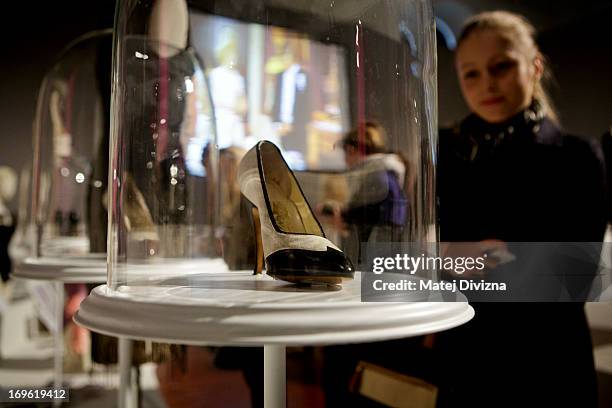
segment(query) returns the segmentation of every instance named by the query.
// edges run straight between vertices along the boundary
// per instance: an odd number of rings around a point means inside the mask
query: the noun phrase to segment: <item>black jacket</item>
[[[575,136],[565,134],[552,122],[545,118],[535,126],[516,119],[494,127],[471,115],[458,128],[440,131],[438,171],[439,222],[442,241],[475,241],[490,238],[512,241],[601,241],[605,228],[605,180],[602,161],[598,153],[590,143]],[[510,123],[514,123],[514,134],[506,134]],[[501,133],[505,134],[501,140],[493,140]]]
[[[477,241],[485,239],[497,239],[510,242],[561,241],[601,241],[606,227],[605,196],[605,181],[601,159],[589,142],[563,132],[551,121],[528,110],[502,124],[492,125],[472,114],[455,129],[440,131],[438,171],[439,220],[441,241]],[[596,406],[597,396],[589,330],[581,303],[473,303],[477,316],[462,327],[438,334],[437,348],[441,360],[440,406]],[[582,273],[595,274],[594,269]]]

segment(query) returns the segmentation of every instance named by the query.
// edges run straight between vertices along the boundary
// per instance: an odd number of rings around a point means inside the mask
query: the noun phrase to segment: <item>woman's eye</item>
[[[463,73],[463,78],[466,79],[472,79],[477,78],[479,74],[478,71],[474,70],[470,70]]]
[[[503,61],[497,63],[493,65],[489,68],[491,75],[494,76],[502,74],[513,68],[516,64],[514,61]]]

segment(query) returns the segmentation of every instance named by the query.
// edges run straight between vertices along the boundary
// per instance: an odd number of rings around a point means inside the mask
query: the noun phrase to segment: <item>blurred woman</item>
[[[601,242],[606,224],[604,177],[601,162],[589,143],[562,130],[542,83],[547,75],[546,61],[534,40],[534,29],[525,19],[512,13],[498,11],[479,14],[468,20],[459,38],[455,62],[462,93],[471,113],[454,128],[440,132],[438,172],[439,216],[441,241],[475,241],[473,256],[482,256],[486,251],[508,247],[510,242]],[[569,406],[592,407],[597,405],[596,379],[593,364],[590,335],[582,303],[475,303],[476,317],[462,327],[438,334],[436,345],[442,360],[439,406]],[[593,277],[597,270],[586,264],[577,273]],[[539,272],[533,267],[528,272],[535,275]]]
[[[352,189],[348,202],[340,213],[346,231],[344,247],[349,251],[349,255],[358,253],[361,243],[372,242],[397,241],[401,239],[401,234],[407,221],[408,201],[404,189],[406,170],[405,162],[398,154],[388,152],[386,144],[387,135],[384,128],[377,123],[371,121],[364,123],[362,131],[357,128],[348,133],[341,141]],[[358,263],[362,261],[361,255],[351,258]]]

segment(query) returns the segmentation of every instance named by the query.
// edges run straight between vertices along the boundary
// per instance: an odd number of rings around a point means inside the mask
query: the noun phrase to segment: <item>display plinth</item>
[[[50,281],[54,282],[56,294],[54,312],[56,324],[59,329],[55,331],[54,336],[55,349],[54,356],[54,387],[63,387],[63,364],[64,340],[63,335],[64,319],[64,283],[101,283],[106,281],[106,254],[90,254],[81,256],[49,257],[30,257],[26,258],[16,266],[12,276],[17,278]],[[59,402],[54,402],[54,406],[59,406]]]
[[[472,307],[463,302],[365,303],[360,301],[360,274],[355,280],[344,285],[341,291],[325,291],[302,288],[264,276],[252,276],[249,271],[214,275],[209,273],[173,278],[154,286],[131,284],[114,291],[105,285],[95,288],[81,306],[75,317],[77,323],[95,331],[115,336],[187,344],[229,345],[248,346],[267,344],[296,345],[317,345],[367,342],[420,335],[448,329],[462,324],[471,319],[474,313]]]
[[[92,254],[88,256],[44,257],[29,257],[25,259],[16,266],[13,276],[26,279],[58,281],[66,283],[101,283],[106,281],[107,272],[106,261],[106,254]]]
[[[285,405],[285,346],[339,344],[368,342],[421,335],[449,329],[469,321],[475,313],[467,302],[364,303],[360,301],[360,274],[338,291],[303,288],[263,276],[254,276],[248,271],[215,274],[208,273],[170,278],[153,286],[133,283],[115,290],[103,285],[95,288],[82,304],[74,319],[79,324],[93,331],[124,338],[197,345],[209,345],[264,346],[264,368],[265,380],[264,401],[266,407],[281,407]]]

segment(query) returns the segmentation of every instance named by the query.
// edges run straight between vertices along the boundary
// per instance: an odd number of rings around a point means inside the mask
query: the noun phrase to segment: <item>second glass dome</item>
[[[107,187],[110,92],[110,70],[112,39],[112,30],[104,30],[86,34],[68,45],[44,78],[38,97],[37,110],[34,124],[31,217],[30,223],[33,231],[32,256],[59,258],[72,257],[93,257],[105,260],[107,219],[104,199]]]

